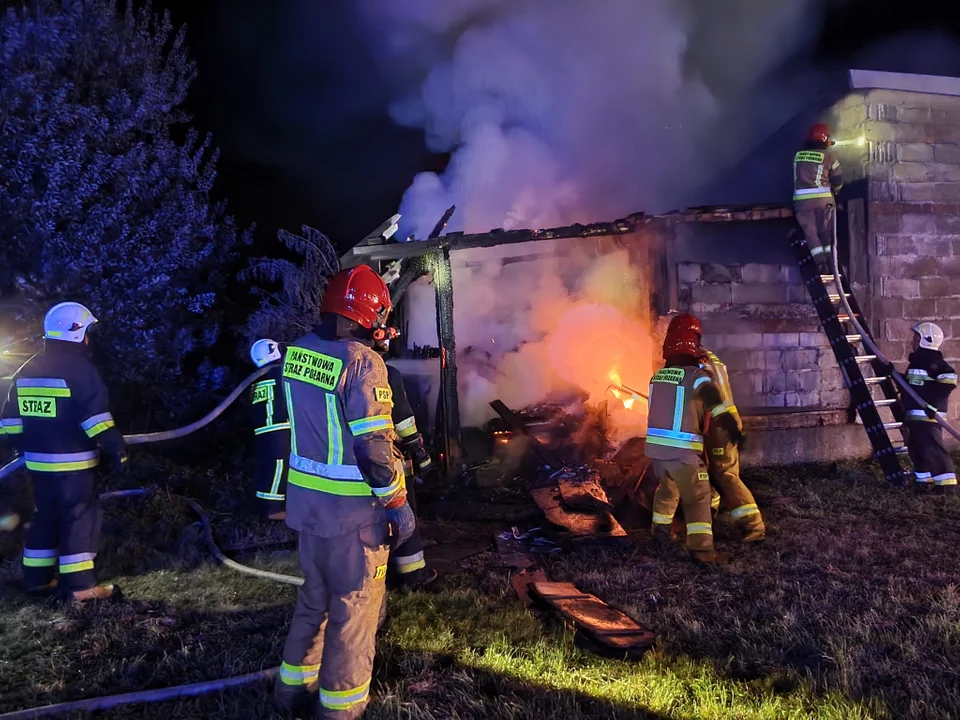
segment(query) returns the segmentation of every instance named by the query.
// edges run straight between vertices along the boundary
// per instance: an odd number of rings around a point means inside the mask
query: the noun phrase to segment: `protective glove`
[[[746,449],[748,444],[747,441],[747,436],[745,433],[741,433],[739,437],[736,441],[737,446],[739,452],[744,452]]]
[[[395,548],[406,542],[412,535],[416,527],[416,519],[413,511],[408,502],[404,493],[402,500],[396,504],[392,502],[385,507],[391,531],[391,546]]]

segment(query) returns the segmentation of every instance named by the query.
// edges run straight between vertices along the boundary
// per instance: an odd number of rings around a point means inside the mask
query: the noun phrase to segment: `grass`
[[[657,630],[661,640],[639,663],[604,659],[580,649],[567,629],[519,603],[492,551],[470,558],[433,593],[397,593],[390,597],[390,621],[380,640],[369,718],[449,719],[466,718],[805,718],[960,718],[960,556],[960,500],[921,498],[883,489],[860,467],[785,470],[750,477],[771,531],[765,546],[747,550],[718,535],[737,558],[729,567],[700,570],[687,563],[656,558],[644,543],[626,551],[578,552],[552,559],[547,571],[553,579],[570,580]],[[230,676],[277,665],[296,588],[249,578],[215,566],[180,533],[193,519],[174,499],[161,493],[146,501],[120,501],[108,507],[103,556],[107,575],[115,575],[130,600],[122,605],[83,610],[33,604],[8,591],[0,602],[0,712],[49,703]],[[265,683],[202,698],[112,710],[116,718],[281,717]],[[265,533],[263,527],[238,521],[235,513],[216,517],[218,537],[242,540]],[[166,477],[170,486],[182,490],[190,473],[181,467],[144,457],[138,473]],[[231,508],[230,478],[211,473],[201,495],[207,505]],[[290,555],[274,554],[244,560],[258,566],[293,573],[296,563]],[[491,527],[449,522],[442,528],[442,538],[492,533]],[[2,579],[16,574],[16,540],[5,540]]]

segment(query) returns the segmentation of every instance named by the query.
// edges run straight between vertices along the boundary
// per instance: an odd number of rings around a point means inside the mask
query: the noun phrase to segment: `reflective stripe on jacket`
[[[432,460],[424,445],[423,438],[418,428],[414,414],[405,390],[402,373],[395,367],[387,365],[388,376],[394,402],[392,416],[398,440],[398,445],[405,458],[405,465],[409,465],[408,474],[424,472],[432,466]]]
[[[928,409],[945,417],[949,404],[949,396],[957,388],[957,373],[944,359],[940,351],[920,347],[909,356],[909,365],[905,374],[907,381],[925,403],[922,407],[905,392],[902,397],[907,421],[918,421],[937,422],[926,414]]]
[[[736,421],[738,428],[743,429],[742,420],[735,404],[726,366],[712,351],[704,349],[704,358],[700,366],[709,374],[720,393],[723,403],[715,408],[711,409],[711,415],[715,417],[724,413],[730,413]]]
[[[278,432],[284,434],[288,434],[290,426],[287,410],[282,388],[282,364],[278,362],[259,381],[255,382],[251,390],[251,412],[255,437]]]
[[[80,471],[97,467],[101,449],[118,460],[125,449],[125,443],[110,412],[107,388],[88,355],[86,345],[47,340],[43,351],[26,362],[15,374],[0,414],[5,434],[23,455],[28,470],[43,473]]]
[[[831,151],[826,149],[802,149],[795,154],[793,165],[794,187],[793,199],[795,203],[813,206],[834,203],[834,193],[840,190],[843,184],[842,170],[839,162]]]
[[[703,430],[705,409],[697,391],[704,384],[712,384],[710,376],[700,367],[666,367],[656,372],[651,379],[649,395],[648,427],[645,454],[652,459],[673,460],[696,462],[703,450]]]
[[[283,387],[291,429],[287,500],[287,523],[291,528],[324,537],[332,537],[385,521],[379,500],[383,503],[404,488],[402,464],[394,448],[395,434],[391,417],[392,397],[383,360],[370,348],[354,340],[327,340],[309,332],[287,348],[283,362]]]

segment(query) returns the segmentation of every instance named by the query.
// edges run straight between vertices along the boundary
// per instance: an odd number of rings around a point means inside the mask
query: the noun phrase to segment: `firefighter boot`
[[[71,592],[69,598],[73,604],[84,604],[91,601],[103,601],[107,600],[114,601],[121,599],[122,595],[119,586],[113,585],[101,585],[85,590]]]
[[[744,527],[741,529],[742,535],[742,542],[747,543],[757,543],[762,542],[766,539],[765,528],[762,523],[758,526],[750,527]]]
[[[28,595],[37,598],[46,598],[54,595],[58,589],[58,581],[54,579],[49,582],[49,583],[37,585],[30,585],[25,588]]]
[[[685,555],[682,547],[674,536],[670,525],[654,524],[652,528],[651,533],[654,548],[657,554],[667,558],[681,558]]]
[[[438,573],[435,569],[424,567],[412,572],[401,575],[403,585],[407,588],[412,589],[421,589],[431,584],[438,579]]]
[[[690,552],[691,557],[699,564],[708,565],[719,566],[728,564],[730,560],[729,554],[724,552],[719,552],[715,550],[696,550]]]

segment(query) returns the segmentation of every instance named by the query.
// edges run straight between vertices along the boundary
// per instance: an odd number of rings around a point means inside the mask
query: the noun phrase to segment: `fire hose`
[[[168,431],[123,436],[128,444],[140,444],[179,439],[204,427],[218,417],[254,382],[270,369],[265,367],[257,370],[249,376],[209,413],[200,419],[184,427]],[[202,507],[189,498],[178,496],[200,516],[206,542],[211,551],[219,562],[229,568],[245,574],[287,584],[302,585],[303,578],[249,568],[228,558],[215,544],[209,519]],[[100,497],[104,500],[134,495],[147,495],[153,491],[149,488],[136,489],[104,493]],[[23,466],[24,462],[21,456],[0,469],[0,480]]]
[[[890,361],[884,356],[867,331],[858,321],[847,299],[839,268],[837,221],[837,214],[836,209],[833,214],[833,231],[832,256],[834,280],[836,284],[840,301],[853,326],[871,353],[882,363],[889,368],[892,376],[895,381],[910,398],[922,408],[930,408],[929,404],[919,396],[904,377],[895,369]],[[960,440],[960,433],[947,422],[934,410],[931,417],[955,438]]]
[[[63,714],[69,712],[95,712],[133,703],[151,703],[204,694],[272,678],[279,672],[279,666],[256,672],[222,679],[62,703],[1,714],[0,719],[19,720]],[[247,378],[211,412],[196,422],[175,430],[124,436],[128,444],[140,444],[181,438],[207,425],[215,419],[257,379],[267,372],[268,368],[261,368]],[[215,543],[209,518],[204,509],[192,499],[175,495],[182,500],[199,516],[207,546],[218,561],[229,569],[263,579],[298,586],[303,584],[303,578],[246,567],[228,558]],[[101,501],[137,496],[148,496],[157,490],[153,487],[101,493]],[[0,480],[23,465],[22,457],[0,469]]]
[[[218,417],[255,381],[270,370],[265,367],[257,370],[250,375],[239,385],[218,405],[209,413],[198,420],[186,426],[172,430],[148,433],[125,435],[124,440],[131,445],[167,441],[182,438],[204,427]],[[15,459],[0,469],[0,480],[14,472],[24,465],[24,460],[22,456]]]

